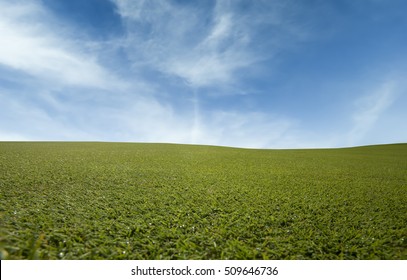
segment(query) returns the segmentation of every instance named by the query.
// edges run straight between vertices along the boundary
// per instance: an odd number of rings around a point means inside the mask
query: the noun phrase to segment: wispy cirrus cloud
[[[257,62],[270,58],[283,46],[288,34],[292,34],[294,24],[284,24],[283,16],[277,12],[274,16],[265,15],[261,8],[265,3],[251,3],[251,10],[238,9],[239,1],[216,1],[213,5],[209,2],[202,6],[190,5],[181,6],[171,1],[144,1],[112,0],[117,6],[118,12],[122,17],[127,28],[127,40],[124,46],[130,54],[134,65],[143,67],[147,65],[158,71],[177,76],[185,81],[189,86],[196,88],[210,86],[221,86],[236,82],[239,76],[237,71],[254,66]],[[262,46],[256,42],[261,35],[259,30],[264,28],[275,29],[275,36],[269,39],[262,37]],[[268,3],[267,12],[271,9],[281,11],[284,6],[276,4],[271,8]],[[259,48],[262,48],[262,53],[258,53]],[[296,40],[301,36],[293,36]]]
[[[101,92],[117,94],[130,89],[129,83],[120,78],[98,61],[98,54],[87,49],[87,43],[78,30],[70,30],[69,26],[65,27],[51,12],[44,7],[41,1],[8,1],[0,0],[0,115],[0,140],[96,140],[97,136],[89,132],[100,129],[86,127],[86,122],[91,123],[93,107],[88,105],[112,101],[103,98]],[[87,119],[86,112],[90,112]]]
[[[367,135],[371,134],[375,130],[382,132],[386,130],[384,127],[377,127],[377,123],[383,118],[387,118],[389,114],[386,114],[386,111],[391,110],[391,106],[395,103],[405,89],[403,89],[403,83],[401,83],[396,79],[388,79],[383,82],[368,94],[366,94],[356,100],[355,105],[356,109],[352,116],[352,127],[348,134],[347,145],[359,145],[368,142],[368,139],[365,139]]]
[[[93,54],[86,51],[86,48],[77,44],[73,38],[67,38],[68,30],[63,28],[41,4],[39,1],[16,1],[15,3],[4,1],[0,1],[0,9],[2,12],[0,22],[0,32],[1,36],[0,53],[0,64],[27,75],[35,77],[44,81],[50,84],[55,84],[76,86],[95,87],[103,89],[114,87],[124,86],[124,83],[103,67],[97,63],[97,59]]]

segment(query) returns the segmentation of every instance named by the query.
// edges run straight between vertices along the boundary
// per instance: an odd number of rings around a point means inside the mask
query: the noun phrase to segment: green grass
[[[407,259],[407,144],[400,144],[338,149],[292,150],[256,150],[190,145],[112,143],[32,143],[0,142],[0,250],[2,259]]]

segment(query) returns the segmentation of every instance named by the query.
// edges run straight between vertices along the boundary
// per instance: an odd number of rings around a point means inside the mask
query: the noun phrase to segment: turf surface
[[[2,259],[407,259],[407,144],[398,144],[339,149],[285,150],[256,150],[206,146],[162,144],[34,142],[0,142],[0,252]]]

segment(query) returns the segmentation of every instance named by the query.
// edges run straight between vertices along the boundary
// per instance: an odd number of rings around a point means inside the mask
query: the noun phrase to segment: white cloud
[[[220,95],[222,87],[230,85],[238,88],[242,78],[254,70],[259,62],[272,59],[277,52],[306,39],[307,33],[295,20],[296,10],[301,9],[298,5],[294,5],[290,2],[262,1],[225,1],[205,2],[182,5],[173,1],[161,0],[140,1],[124,0],[110,0],[117,5],[117,12],[122,18],[123,22],[127,29],[127,36],[122,45],[131,59],[135,68],[143,68],[147,66],[154,70],[183,79],[190,88],[217,87]]]
[[[1,107],[0,114],[0,140],[19,140],[23,141],[42,140],[91,140],[90,135],[84,130],[82,130],[71,123],[71,120],[67,120],[63,118],[64,113],[70,109],[73,113],[76,112],[75,108],[70,107],[59,102],[56,108],[60,110],[58,113],[53,115],[49,113],[41,106],[32,101],[37,99],[37,97],[25,99],[20,97],[16,98],[12,95],[17,95],[21,93],[6,94],[0,90],[0,103]],[[33,90],[34,95],[38,95],[37,91]]]
[[[198,144],[218,145],[253,148],[288,147],[283,143],[288,136],[289,130],[295,127],[295,122],[287,119],[279,118],[272,118],[264,114],[251,112],[246,113],[226,111],[217,111],[200,115],[199,122],[197,125],[196,119],[177,113],[170,107],[155,103],[151,100],[143,100],[128,107],[125,113],[121,114],[112,113],[115,119],[113,122],[120,124],[120,128],[115,136],[117,139],[110,138],[110,140],[145,142],[164,142]]]
[[[2,14],[0,18],[0,64],[22,72],[53,84],[94,87],[105,89],[110,88],[125,87],[124,83],[99,64],[96,57],[84,50],[82,45],[78,45],[74,39],[70,40],[62,36],[65,31],[62,27],[56,24],[46,10],[36,1],[20,1],[14,2],[0,1],[0,9]],[[54,23],[57,27],[53,29]]]
[[[353,116],[353,126],[348,135],[348,145],[357,145],[361,143],[370,142],[369,139],[365,139],[366,135],[373,130],[374,130],[378,121],[386,112],[398,97],[399,91],[397,86],[397,82],[393,80],[389,80],[380,85],[377,90],[373,90],[372,93],[366,95],[358,99],[356,105],[357,109]]]
[[[141,1],[136,4],[132,1],[124,0],[115,0],[119,13],[127,24],[128,32],[128,40],[125,47],[129,53],[133,53],[132,57],[134,65],[140,65],[145,66],[145,62],[154,69],[171,75],[175,75],[183,79],[192,87],[197,87],[217,85],[224,83],[231,83],[234,79],[233,72],[251,65],[256,61],[247,47],[249,41],[247,31],[227,8],[220,5],[216,6],[212,14],[207,15],[193,7],[181,7],[166,1]],[[207,23],[203,22],[204,18],[209,18]],[[139,29],[144,29],[141,35]]]
[[[228,37],[229,33],[230,34],[233,27],[232,17],[228,14],[223,14],[225,15],[220,15],[216,18],[215,19],[215,23],[210,33],[205,39],[202,44],[207,46],[213,48],[211,49],[216,49],[223,40]]]

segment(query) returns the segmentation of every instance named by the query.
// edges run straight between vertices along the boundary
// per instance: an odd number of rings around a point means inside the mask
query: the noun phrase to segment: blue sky
[[[190,143],[257,148],[289,148],[340,147],[384,143],[407,142],[407,16],[407,2],[402,0],[316,0],[254,1],[118,0],[0,0],[0,141],[28,140],[157,142]]]

